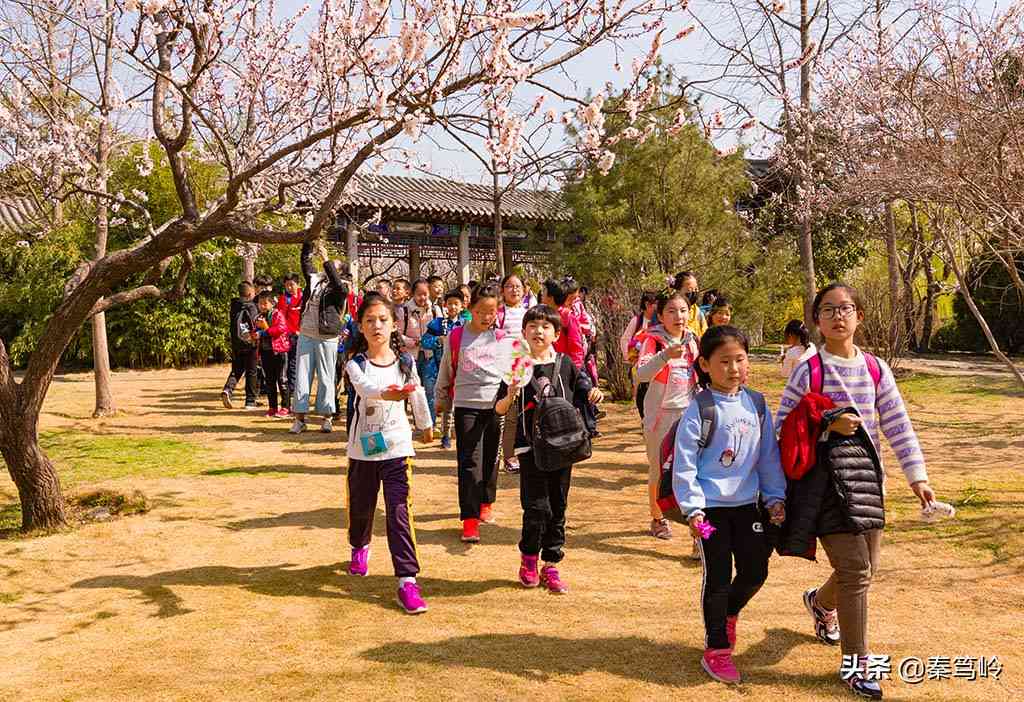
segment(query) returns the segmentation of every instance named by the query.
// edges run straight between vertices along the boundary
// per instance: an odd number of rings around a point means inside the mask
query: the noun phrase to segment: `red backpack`
[[[659,507],[665,517],[681,523],[687,523],[687,515],[683,514],[676,499],[672,484],[676,433],[680,420],[676,420],[662,440],[659,453],[661,470],[657,501]],[[698,440],[698,462],[704,449],[710,445],[717,423],[717,412],[711,390],[705,389],[698,393],[693,400],[698,405],[701,422],[700,436]],[[767,412],[767,404],[763,394],[743,386],[741,390],[752,399],[761,426],[763,426]]]

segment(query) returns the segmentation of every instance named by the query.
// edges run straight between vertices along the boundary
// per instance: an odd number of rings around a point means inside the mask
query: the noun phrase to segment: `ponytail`
[[[809,331],[805,325],[801,320],[794,319],[789,321],[784,329],[784,338],[790,336],[794,336],[798,338],[801,344],[805,349],[809,347],[810,343],[810,335]]]

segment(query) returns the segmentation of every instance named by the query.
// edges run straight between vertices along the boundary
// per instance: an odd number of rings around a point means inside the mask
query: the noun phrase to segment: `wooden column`
[[[508,275],[512,273],[514,265],[513,256],[513,250],[507,241],[505,242],[503,248],[504,275]]]
[[[348,260],[349,275],[351,276],[353,288],[358,289],[359,285],[359,257],[358,234],[358,229],[355,224],[350,222],[346,228],[346,256]]]
[[[469,234],[469,225],[464,224],[460,226],[458,244],[458,275],[460,284],[467,284],[470,279],[470,257]]]
[[[414,281],[420,276],[421,260],[421,254],[420,245],[417,243],[413,243],[409,245],[409,278],[410,282]]]

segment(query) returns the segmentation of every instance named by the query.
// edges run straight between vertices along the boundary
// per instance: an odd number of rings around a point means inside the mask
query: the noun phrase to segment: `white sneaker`
[[[321,432],[326,433],[331,433],[333,429],[333,423],[332,418],[329,416],[325,417],[321,426]]]
[[[299,419],[295,419],[289,431],[292,434],[299,434],[306,430],[306,423]]]

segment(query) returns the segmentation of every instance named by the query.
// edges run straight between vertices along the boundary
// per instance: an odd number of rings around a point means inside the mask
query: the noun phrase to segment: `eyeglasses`
[[[825,319],[844,319],[848,317],[856,311],[856,306],[852,304],[846,304],[838,306],[827,306],[820,309],[820,316]]]

